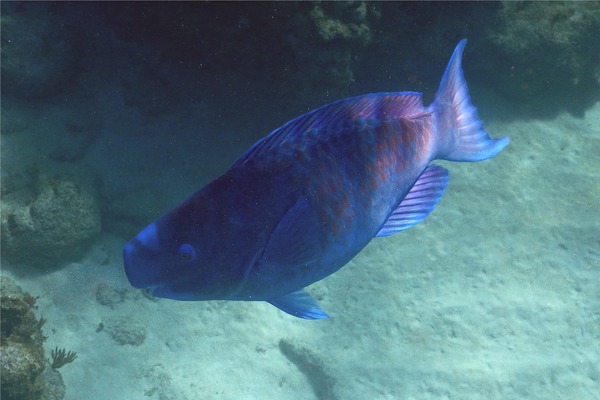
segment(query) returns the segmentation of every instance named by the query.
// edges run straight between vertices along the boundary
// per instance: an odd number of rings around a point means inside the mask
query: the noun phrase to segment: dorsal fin
[[[397,119],[395,118],[409,119],[416,118],[429,112],[423,108],[421,93],[413,92],[383,92],[345,99],[329,104],[293,119],[254,144],[234,165],[240,165],[257,156],[278,146],[304,140],[304,135],[323,130],[327,131],[328,127],[346,122],[350,122],[361,119],[366,120],[374,119],[380,121],[386,118]]]

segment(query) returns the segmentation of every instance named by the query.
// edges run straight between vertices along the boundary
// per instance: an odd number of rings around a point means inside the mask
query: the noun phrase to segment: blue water
[[[57,346],[78,352],[77,360],[59,369],[66,388],[64,399],[597,399],[600,392],[600,225],[597,213],[600,202],[600,52],[596,38],[600,30],[600,7],[595,3],[531,3],[508,7],[497,3],[355,3],[351,4],[275,3],[33,4],[2,2],[2,273],[38,298],[35,315],[44,317],[45,357]],[[121,259],[122,244],[147,224],[222,172],[258,139],[298,115],[332,101],[369,92],[419,90],[430,102],[454,46],[463,37],[469,38],[463,64],[474,102],[492,137],[510,136],[511,143],[498,157],[481,163],[440,163],[450,171],[450,184],[435,211],[424,222],[405,232],[375,240],[344,268],[307,289],[333,318],[321,321],[298,320],[263,302],[181,302],[153,299],[128,284]]]

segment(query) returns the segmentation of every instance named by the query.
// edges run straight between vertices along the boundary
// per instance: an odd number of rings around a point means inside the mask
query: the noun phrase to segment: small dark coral
[[[72,351],[66,351],[66,349],[60,349],[57,347],[51,351],[51,355],[52,361],[51,365],[52,369],[58,369],[65,365],[74,361],[77,357],[77,353]]]

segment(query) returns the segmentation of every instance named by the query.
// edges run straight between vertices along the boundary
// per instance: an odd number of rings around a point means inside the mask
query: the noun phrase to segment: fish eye
[[[195,259],[196,254],[195,250],[193,246],[187,243],[185,243],[180,246],[179,251],[179,255],[180,259],[184,262],[189,262]]]

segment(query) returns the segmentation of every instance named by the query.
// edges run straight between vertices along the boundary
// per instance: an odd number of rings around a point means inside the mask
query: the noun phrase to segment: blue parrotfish
[[[484,129],[471,100],[461,65],[462,55],[466,42],[464,38],[454,50],[432,104],[427,107],[423,105],[421,92],[384,92],[343,99],[321,107],[291,120],[256,143],[224,173],[197,191],[180,204],[151,223],[125,245],[123,254],[126,275],[133,287],[149,289],[153,296],[179,300],[219,300],[266,301],[292,315],[307,319],[319,319],[329,317],[303,288],[334,273],[350,261],[375,237],[391,235],[411,227],[423,220],[436,206],[448,184],[449,174],[446,169],[430,163],[435,159],[470,162],[484,160],[495,156],[509,143],[509,138],[492,139]]]

